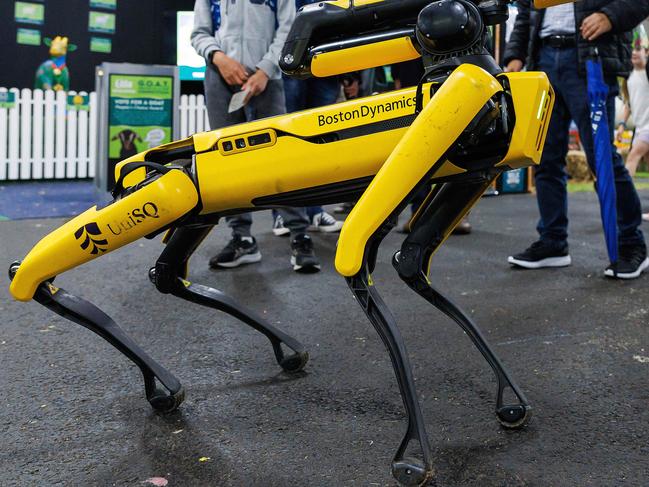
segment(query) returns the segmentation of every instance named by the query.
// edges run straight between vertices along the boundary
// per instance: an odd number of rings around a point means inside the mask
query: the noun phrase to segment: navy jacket
[[[579,66],[580,71],[585,77],[585,62],[592,46],[596,46],[602,61],[604,74],[610,81],[617,76],[627,77],[632,68],[630,59],[632,38],[630,31],[649,15],[649,0],[582,0],[574,4]],[[518,0],[517,4],[519,12],[509,42],[506,47],[503,59],[505,65],[513,59],[521,59],[529,70],[537,69],[538,55],[540,44],[539,33],[542,25],[545,9],[536,10],[533,6],[533,0]],[[579,33],[579,27],[585,18],[595,12],[604,13],[612,23],[612,30],[592,42],[586,41]]]

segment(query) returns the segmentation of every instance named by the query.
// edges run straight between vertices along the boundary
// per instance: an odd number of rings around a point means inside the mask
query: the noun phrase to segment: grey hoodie
[[[207,59],[210,52],[217,50],[222,52],[244,65],[252,73],[256,68],[261,69],[272,79],[281,79],[281,72],[278,65],[280,53],[296,14],[295,0],[276,0],[277,9],[275,13],[270,6],[271,0],[220,0],[220,27],[214,33],[210,0],[196,0],[194,10],[194,26],[191,36],[191,44],[200,56],[204,57],[209,65],[212,61]]]

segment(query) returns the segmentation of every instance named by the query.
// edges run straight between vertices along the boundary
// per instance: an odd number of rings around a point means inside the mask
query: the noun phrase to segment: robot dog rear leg
[[[301,371],[308,361],[308,353],[300,342],[274,327],[259,315],[239,304],[233,299],[220,291],[204,285],[192,283],[187,280],[187,271],[189,258],[212,229],[212,225],[197,227],[183,227],[175,229],[168,240],[165,249],[149,273],[149,277],[159,291],[173,295],[188,301],[222,311],[240,320],[266,336],[270,341],[277,361],[284,371],[294,373]],[[285,349],[289,349],[291,353],[287,354]]]
[[[378,248],[381,241],[394,225],[396,218],[392,218],[385,222],[367,245],[363,264],[360,272],[354,276],[345,278],[357,301],[363,309],[388,351],[397,380],[402,400],[408,416],[408,425],[406,433],[392,461],[392,474],[400,484],[408,486],[423,486],[433,477],[432,454],[415,388],[414,379],[405,344],[393,315],[374,286],[370,273],[375,265]],[[420,458],[405,457],[411,443],[418,443]]]
[[[427,199],[426,207],[418,214],[410,233],[403,243],[400,251],[395,254],[393,264],[400,276],[412,289],[458,324],[468,335],[494,371],[497,381],[496,414],[499,421],[505,428],[520,428],[530,420],[531,408],[523,394],[500,361],[473,320],[456,305],[433,287],[427,276],[427,268],[434,252],[452,231],[455,226],[466,214],[491,183],[494,176],[485,175],[485,177],[458,183],[446,183],[434,190],[434,196]],[[504,404],[503,396],[507,388],[511,390],[518,400],[518,404]]]

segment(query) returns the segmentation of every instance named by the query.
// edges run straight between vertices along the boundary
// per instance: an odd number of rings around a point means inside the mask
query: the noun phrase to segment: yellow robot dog
[[[461,325],[493,369],[497,379],[496,415],[505,428],[520,428],[529,418],[530,406],[468,315],[433,288],[427,274],[431,257],[499,173],[539,162],[552,108],[553,92],[543,73],[504,74],[486,50],[487,26],[506,20],[507,0],[340,0],[309,5],[300,11],[279,60],[283,71],[298,77],[330,75],[422,57],[427,73],[417,87],[203,133],[147,151],[118,164],[112,202],[101,208],[93,207],[39,241],[23,260],[10,266],[11,294],[20,301],[34,300],[103,337],[135,363],[143,373],[147,399],[155,409],[166,413],[177,408],[185,396],[179,381],[138,347],[109,317],[92,304],[51,284],[56,275],[143,237],[150,238],[166,230],[164,250],[148,275],[159,291],[233,315],[269,338],[279,365],[288,373],[303,369],[309,357],[302,345],[219,291],[188,281],[188,260],[221,216],[243,211],[331,203],[358,199],[340,234],[335,264],[389,351],[408,418],[407,431],[391,465],[394,477],[403,485],[423,485],[433,477],[433,460],[419,405],[407,353],[396,322],[371,280],[379,245],[413,195],[433,182],[432,190],[410,223],[412,230],[393,259],[394,267],[406,285]],[[503,394],[508,388],[519,401],[515,404],[504,404]],[[408,446],[417,458],[405,458]]]

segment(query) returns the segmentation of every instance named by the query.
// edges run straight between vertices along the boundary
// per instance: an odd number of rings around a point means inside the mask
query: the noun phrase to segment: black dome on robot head
[[[416,36],[419,43],[426,52],[434,56],[439,56],[468,50],[481,40],[484,29],[484,25],[479,10],[474,4],[464,0],[440,0],[430,4],[421,10],[417,20],[416,29]]]

